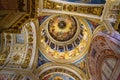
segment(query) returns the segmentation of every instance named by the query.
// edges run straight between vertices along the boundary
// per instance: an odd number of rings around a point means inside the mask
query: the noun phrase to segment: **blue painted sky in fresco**
[[[84,3],[95,4],[104,4],[105,2],[105,0],[61,0],[64,1],[71,2],[75,2],[80,3],[80,2]]]
[[[39,57],[38,58],[38,63],[37,68],[43,64],[47,63],[48,62],[50,61],[45,57],[44,57],[40,51],[39,49],[38,51],[39,55],[38,53]]]

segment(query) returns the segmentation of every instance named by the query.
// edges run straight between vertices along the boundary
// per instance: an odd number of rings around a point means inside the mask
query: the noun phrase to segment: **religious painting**
[[[77,31],[77,22],[75,18],[71,16],[65,15],[60,15],[58,16],[57,16],[51,19],[48,24],[48,30],[51,37],[56,40],[59,41],[63,42],[66,41],[70,40],[72,37],[73,39],[73,37]]]
[[[47,77],[43,77],[45,78],[41,80],[75,80],[73,78],[66,75],[65,74],[55,73],[56,74],[52,74],[45,76]]]
[[[25,42],[24,38],[24,34],[16,34],[16,43],[19,44],[24,44],[24,40]]]

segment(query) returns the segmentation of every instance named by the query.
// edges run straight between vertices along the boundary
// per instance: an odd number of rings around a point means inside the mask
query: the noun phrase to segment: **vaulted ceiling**
[[[14,80],[119,80],[120,78],[120,38],[120,0],[13,0],[11,3],[11,0],[0,0],[0,80],[7,80],[5,79]]]

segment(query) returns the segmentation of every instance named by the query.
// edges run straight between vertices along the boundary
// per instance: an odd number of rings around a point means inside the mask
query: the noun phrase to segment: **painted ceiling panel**
[[[51,16],[47,19],[46,20],[43,25],[42,23],[39,28],[40,31],[38,32],[41,32],[40,37],[40,44],[39,49],[41,50],[42,54],[44,54],[48,59],[52,61],[54,59],[56,61],[65,63],[67,61],[72,60],[72,59],[76,57],[77,59],[77,56],[81,56],[82,57],[87,53],[83,54],[83,52],[87,50],[85,49],[88,47],[84,47],[87,45],[88,46],[90,39],[89,41],[89,38],[91,34],[92,36],[91,32],[92,33],[89,27],[90,26],[85,24],[87,23],[84,19],[78,18],[74,17],[76,16],[64,15],[53,15]],[[56,59],[64,60],[62,61],[60,61]],[[42,49],[46,49],[46,51],[45,51]],[[88,44],[86,44],[87,42]],[[73,61],[69,61],[71,62]],[[79,58],[80,60],[80,57]]]
[[[83,3],[96,4],[105,4],[105,0],[60,0],[63,1],[72,2],[79,3]]]
[[[40,0],[38,1],[44,1],[43,8],[42,12],[36,11],[41,6],[37,7],[39,3],[40,6],[42,4],[40,3],[35,2],[35,9],[36,7],[35,11],[33,6],[32,6],[34,11],[31,11],[31,13],[27,13],[27,15],[30,14],[36,14],[36,16],[34,17],[23,17],[24,19],[20,18],[21,22],[17,20],[20,24],[14,27],[13,25],[13,27],[18,29],[19,27],[17,26],[22,26],[21,33],[14,34],[10,33],[0,34],[0,80],[7,80],[5,79],[14,80],[108,80],[110,77],[111,79],[109,80],[120,80],[120,67],[116,66],[119,61],[120,64],[120,56],[119,58],[120,50],[120,35],[118,34],[109,34],[106,30],[109,29],[109,26],[102,23],[100,19],[101,18],[94,18],[94,16],[98,16],[101,17],[106,5],[104,0]],[[16,73],[20,73],[21,75],[18,74],[17,77],[13,74],[2,73],[1,72],[1,71],[5,71],[5,69],[7,69],[9,73],[9,68],[10,70]],[[90,17],[77,15],[75,14],[83,14],[90,15]],[[10,18],[7,18],[6,22],[11,22],[14,18],[8,19]],[[33,3],[38,0],[29,0]],[[113,78],[111,78],[111,75],[114,71],[115,75],[113,74]],[[48,11],[51,10],[57,11],[55,12],[50,12]],[[104,31],[105,33],[98,34],[98,33]],[[1,1],[11,1],[9,0],[0,0]],[[105,59],[103,58],[108,58],[106,57],[110,57],[110,59]],[[49,12],[43,12],[45,10]],[[17,21],[14,19],[14,23]],[[66,13],[59,13],[61,12],[65,12]],[[103,29],[104,27],[104,30],[101,30],[101,28]],[[5,50],[1,52],[4,48]],[[73,13],[74,14],[69,14],[69,13]],[[113,61],[114,59],[115,57],[115,61]],[[18,13],[15,14],[19,15]],[[12,28],[11,26],[9,29]],[[106,0],[109,1],[111,0]],[[36,12],[38,13],[33,13]]]

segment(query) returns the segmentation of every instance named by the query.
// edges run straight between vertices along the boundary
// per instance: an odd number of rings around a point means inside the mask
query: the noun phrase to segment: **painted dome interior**
[[[51,19],[50,20],[48,24],[48,31],[51,37],[58,41],[61,41],[62,42],[70,40],[75,34],[77,30],[77,22],[74,17],[65,15],[59,15]]]
[[[120,23],[120,0],[11,0],[0,0],[0,80],[120,80]]]
[[[41,46],[40,44],[39,48],[41,51],[43,47],[47,51],[43,51],[43,55],[44,53],[45,55],[50,57],[50,58],[55,60],[59,59],[68,60],[74,57],[77,57],[78,55],[82,57],[86,54],[85,52],[87,48],[86,45],[87,47],[87,42],[91,41],[90,40],[89,38],[90,38],[92,34],[91,34],[92,32],[90,30],[89,25],[86,25],[87,22],[84,19],[80,18],[76,18],[72,16],[66,15],[57,15],[56,17],[56,15],[51,17],[45,20],[47,21],[43,23],[40,27],[40,31],[42,31],[40,35],[41,36],[40,39],[41,39],[40,42]],[[65,27],[61,29],[61,26],[59,29],[59,25],[61,22],[61,20],[63,25],[61,25]],[[56,21],[53,21],[54,20]],[[89,46],[89,43],[88,44]],[[47,45],[44,45],[45,44]],[[82,55],[79,55],[80,54]]]

